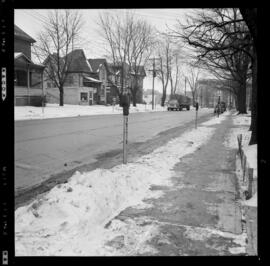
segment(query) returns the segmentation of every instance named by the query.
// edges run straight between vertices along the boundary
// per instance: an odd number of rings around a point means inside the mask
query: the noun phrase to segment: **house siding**
[[[31,44],[27,41],[15,38],[14,41],[14,52],[21,52],[26,55],[30,60],[31,58]]]
[[[65,87],[64,90],[64,103],[67,104],[77,105],[84,104],[89,105],[93,104],[93,98],[91,102],[90,99],[90,93],[94,94],[95,89],[91,87]],[[48,103],[52,103],[59,104],[59,89],[57,88],[48,88],[47,91],[46,99]],[[81,92],[83,92],[87,93],[87,101],[85,102],[81,101],[80,96]]]

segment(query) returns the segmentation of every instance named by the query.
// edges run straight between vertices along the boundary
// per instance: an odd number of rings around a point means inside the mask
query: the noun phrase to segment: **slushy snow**
[[[143,199],[162,196],[161,191],[150,191],[151,185],[170,185],[174,165],[178,163],[180,158],[195,151],[200,146],[209,140],[214,132],[215,127],[200,127],[196,129],[188,131],[149,154],[142,157],[135,162],[117,166],[110,169],[98,169],[85,173],[76,172],[67,183],[56,186],[40,199],[26,206],[18,208],[15,213],[15,244],[16,256],[36,256],[41,255],[45,256],[56,255],[62,256],[69,255],[100,255],[99,251],[104,245],[104,226],[113,218],[128,206],[141,206]]]
[[[14,112],[15,118],[14,116],[15,121],[20,120],[40,119],[55,118],[71,117],[82,116],[96,115],[115,114],[123,114],[123,109],[118,105],[113,106],[95,105],[72,105],[66,104],[61,107],[57,104],[46,104],[45,108],[40,107],[28,106],[15,106]],[[130,113],[145,112],[167,111],[167,107],[162,107],[159,105],[155,106],[154,110],[152,110],[152,105],[137,104],[137,106],[135,107],[131,105],[130,108]]]
[[[93,171],[83,173],[77,172],[70,178],[68,182],[57,186],[52,189],[40,199],[26,206],[18,208],[15,213],[15,250],[16,256],[93,256],[116,255],[127,255],[138,254],[149,251],[151,254],[155,254],[155,250],[147,244],[147,240],[159,234],[158,224],[152,223],[148,224],[146,220],[140,221],[131,220],[124,223],[113,218],[129,206],[141,208],[150,207],[142,201],[148,198],[157,198],[163,195],[160,190],[151,190],[152,185],[162,185],[173,186],[171,179],[174,174],[173,169],[181,157],[194,152],[202,145],[208,142],[215,131],[215,127],[211,127],[227,117],[225,116],[215,117],[195,129],[187,131],[179,137],[171,140],[167,144],[140,158],[136,162],[116,166],[110,169],[97,169]],[[211,234],[225,234],[224,237],[232,237],[234,242],[238,241],[241,246],[230,252],[237,254],[243,252],[245,244],[243,236],[228,235],[219,231],[207,228],[200,232],[198,228],[186,227],[186,233],[190,238],[203,237],[207,238]],[[122,249],[113,249],[106,244],[110,240],[113,245],[120,245],[122,240],[126,242]],[[146,226],[137,226],[139,222],[146,223]],[[105,228],[110,223],[109,230]],[[227,145],[231,140],[226,140]],[[117,241],[113,242],[114,236]],[[125,239],[120,238],[125,235]]]

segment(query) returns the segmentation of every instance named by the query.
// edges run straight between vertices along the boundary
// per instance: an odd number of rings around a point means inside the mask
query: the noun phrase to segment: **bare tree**
[[[170,76],[171,92],[171,96],[176,94],[177,90],[179,86],[180,80],[180,72],[181,74],[179,62],[180,60],[180,49],[178,46],[178,49],[173,52],[173,59],[172,57],[173,62],[171,66]]]
[[[193,106],[197,100],[198,95],[199,81],[200,70],[197,68],[191,65],[189,68],[188,74],[187,76],[187,80],[189,84],[192,94],[193,102]]]
[[[72,55],[68,56],[73,49],[78,40],[79,34],[83,24],[82,17],[78,12],[74,12],[69,10],[59,11],[61,10],[55,10],[49,12],[47,20],[44,22],[43,29],[38,36],[37,41],[37,45],[34,46],[34,53],[41,63],[46,64],[45,73],[47,78],[51,80],[59,90],[60,96],[59,106],[64,106],[64,86],[72,60]]]
[[[121,67],[121,86],[118,86],[118,95],[121,95],[125,87],[129,87],[132,93],[133,105],[136,106],[136,95],[138,91],[138,81],[141,75],[142,66],[144,66],[151,53],[151,47],[153,46],[154,42],[153,28],[144,20],[137,20],[132,12],[128,12],[122,17],[116,14],[113,15],[107,12],[106,12],[99,15],[98,25],[100,26],[101,31],[100,33],[108,45],[109,47],[108,52],[112,61],[113,67]],[[129,80],[133,80],[132,84]],[[128,67],[124,67],[128,65]]]
[[[240,11],[242,15],[244,20],[248,27],[251,35],[252,36],[253,48],[252,69],[252,86],[251,107],[251,116],[252,116],[250,129],[252,132],[250,141],[249,145],[256,144],[257,142],[257,71],[258,73],[257,66],[257,60],[258,42],[258,38],[257,21],[258,23],[257,14],[257,8],[240,8]]]
[[[158,78],[161,82],[162,86],[162,91],[161,106],[164,106],[167,95],[167,88],[170,80],[171,74],[170,75],[171,71],[172,51],[172,44],[170,38],[169,38],[165,35],[163,35],[163,36],[159,42],[159,46],[157,51],[159,59],[158,61],[159,61],[157,65],[157,71],[156,73]]]
[[[143,73],[141,73],[152,52],[155,42],[154,31],[153,27],[149,25],[145,20],[139,20],[129,26],[134,28],[130,30],[131,35],[131,41],[128,48],[128,62],[131,67],[132,83],[130,87],[132,94],[133,106],[136,106],[136,97],[139,87],[139,81],[141,78]]]
[[[197,64],[204,65],[214,73],[220,75],[227,71],[226,75],[232,76],[238,83],[237,91],[238,109],[239,113],[246,113],[246,103],[245,99],[246,95],[246,81],[248,77],[250,61],[252,54],[250,47],[251,44],[248,30],[240,14],[238,9],[234,8],[228,9],[223,9],[218,8],[214,9],[198,11],[194,16],[190,16],[185,26],[181,24],[182,32],[174,30],[173,35],[180,37],[187,44],[194,48],[197,59]]]

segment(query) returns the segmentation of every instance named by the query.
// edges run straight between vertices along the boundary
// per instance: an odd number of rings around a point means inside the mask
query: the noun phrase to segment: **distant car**
[[[225,102],[220,102],[220,103],[216,105],[214,109],[214,113],[217,113],[219,109],[219,113],[221,113],[225,112],[227,107]]]
[[[174,110],[178,111],[176,110],[180,110],[180,106],[178,100],[174,99],[168,101],[167,110],[169,111]]]
[[[226,111],[227,106],[225,102],[221,102],[221,109],[222,113]]]
[[[184,107],[186,110],[190,110],[191,100],[190,98],[184,95],[178,94],[174,94],[170,100],[168,101],[167,108],[168,111],[173,110],[179,110],[179,111],[183,110]]]

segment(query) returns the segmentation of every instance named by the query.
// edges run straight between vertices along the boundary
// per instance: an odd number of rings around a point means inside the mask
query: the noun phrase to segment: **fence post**
[[[243,159],[242,144],[242,134],[240,134],[237,136],[238,144],[238,149],[240,157],[241,163],[242,168],[243,166]]]
[[[243,182],[247,181],[246,180],[245,175],[246,175],[246,171],[247,161],[246,156],[243,156],[243,164],[242,168],[243,172]]]
[[[255,169],[251,168],[248,168],[248,198],[249,200],[252,196],[252,192],[253,176],[253,170]]]

